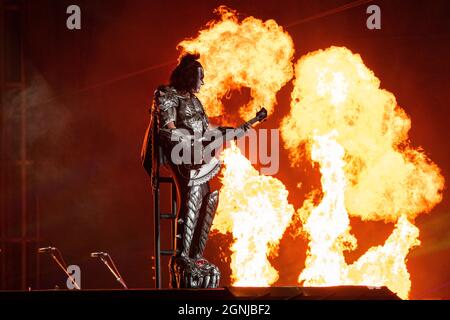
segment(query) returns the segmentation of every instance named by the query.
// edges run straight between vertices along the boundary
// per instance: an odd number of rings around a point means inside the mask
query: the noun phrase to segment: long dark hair
[[[197,69],[203,67],[198,60],[200,56],[199,54],[186,53],[188,54],[183,55],[175,69],[172,72],[170,78],[170,85],[176,89],[182,92],[192,92],[196,87],[198,79],[198,73]]]

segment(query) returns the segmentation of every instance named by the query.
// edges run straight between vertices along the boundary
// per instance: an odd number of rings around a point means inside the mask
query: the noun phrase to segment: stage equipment
[[[114,276],[116,280],[117,281],[121,284],[124,289],[128,289],[128,288],[113,260],[112,258],[108,253],[104,252],[92,252],[91,255],[92,258],[100,258],[101,261],[105,264],[108,269]]]
[[[49,253],[50,255],[57,265],[65,274],[72,283],[77,290],[81,290],[80,286],[76,283],[75,279],[71,276],[67,270],[67,265],[65,262],[61,252],[58,248],[49,246],[50,247],[43,247],[38,249],[38,253]],[[55,254],[56,252],[59,257],[58,258]]]

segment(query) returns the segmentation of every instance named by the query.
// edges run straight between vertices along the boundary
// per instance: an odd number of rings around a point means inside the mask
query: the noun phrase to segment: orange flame
[[[441,201],[444,181],[439,169],[421,150],[409,146],[408,135],[411,123],[405,112],[399,107],[393,94],[381,88],[379,79],[364,64],[361,57],[345,48],[332,47],[308,54],[296,62],[290,113],[281,123],[282,138],[294,165],[300,160],[299,146],[306,145],[312,160],[320,165],[323,198],[316,206],[311,196],[296,213],[303,223],[303,231],[309,239],[309,247],[304,269],[297,279],[305,285],[352,285],[387,286],[402,298],[408,298],[411,284],[405,260],[411,248],[420,244],[418,228],[414,224],[414,220],[421,212],[428,212]],[[253,116],[253,110],[263,104],[271,114],[276,103],[276,94],[293,76],[292,60],[294,49],[292,38],[274,20],[262,21],[251,16],[239,22],[234,11],[222,6],[217,9],[221,19],[209,22],[196,38],[183,41],[179,45],[183,52],[197,52],[205,69],[205,85],[199,95],[210,117],[221,117],[224,109],[222,99],[235,89],[250,88],[251,101],[239,109],[240,116],[247,119]],[[276,255],[280,239],[295,212],[287,200],[288,191],[279,180],[259,174],[235,145],[223,152],[224,166],[218,211],[212,227],[222,233],[232,232],[234,238],[231,261],[233,286],[269,286],[278,279],[278,271],[271,266],[267,258]],[[395,224],[393,231],[383,245],[372,247],[351,265],[346,264],[344,252],[356,249],[358,240],[350,233],[351,228],[349,216]]]
[[[321,166],[323,199],[316,207],[309,198],[298,212],[304,224],[304,229],[310,241],[307,260],[298,280],[307,285],[326,285],[349,284],[386,285],[402,298],[408,298],[411,283],[406,266],[406,256],[412,247],[420,243],[417,239],[419,231],[413,224],[413,219],[422,212],[428,212],[441,200],[444,181],[439,169],[424,153],[411,147],[406,139],[411,123],[406,114],[397,104],[394,96],[389,92],[379,88],[380,82],[364,64],[360,56],[352,53],[346,48],[333,47],[311,53],[299,60],[295,68],[296,75],[290,113],[282,122],[282,137],[295,163],[299,160],[298,147],[305,142],[310,147],[311,159]],[[371,248],[352,265],[346,265],[343,251],[356,249],[356,239],[351,235],[348,214],[367,220],[382,220],[396,223],[395,229],[383,246]]]
[[[209,22],[206,29],[200,31],[196,38],[183,41],[178,45],[184,52],[199,52],[201,62],[205,69],[205,83],[199,95],[209,116],[214,117],[222,116],[224,106],[221,99],[233,89],[250,88],[251,100],[244,106],[240,106],[240,116],[246,120],[254,115],[254,111],[264,105],[271,115],[276,99],[276,93],[293,77],[293,69],[292,60],[294,52],[294,46],[291,37],[274,20],[262,21],[253,17],[247,17],[241,23],[236,16],[236,12],[221,5],[216,11],[220,16],[220,20]]]
[[[212,227],[222,233],[232,232],[234,240],[231,248],[232,252],[231,261],[233,286],[269,286],[278,279],[278,272],[273,268],[268,260],[268,256],[273,256],[277,254],[278,244],[295,211],[293,207],[287,200],[288,192],[283,184],[278,179],[268,176],[260,175],[247,158],[241,154],[240,149],[234,144],[229,148],[225,149],[223,153],[224,167],[222,180],[223,186],[220,191],[220,198],[218,210]]]

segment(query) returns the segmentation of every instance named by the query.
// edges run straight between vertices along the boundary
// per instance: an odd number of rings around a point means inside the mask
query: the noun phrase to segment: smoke
[[[39,156],[39,170],[35,170],[35,174],[39,181],[44,182],[51,177],[60,177],[63,169],[58,163],[52,160],[51,153],[62,144],[66,128],[72,116],[68,108],[54,99],[54,93],[45,79],[37,72],[31,72],[31,77],[27,85],[23,90],[9,91],[5,96],[3,103],[3,125],[5,141],[4,153],[4,157],[14,160],[19,160],[23,156],[20,150],[20,145],[23,138],[26,144],[26,160],[35,160]],[[21,127],[26,127],[23,132]]]

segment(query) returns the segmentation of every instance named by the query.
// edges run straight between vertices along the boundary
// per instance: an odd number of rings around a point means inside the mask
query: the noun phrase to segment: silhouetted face
[[[204,72],[202,67],[198,67],[200,68],[197,68],[197,73],[198,71],[197,78],[197,82],[196,86],[194,90],[194,93],[198,93],[200,90],[202,85],[204,85],[203,78],[204,80]]]

